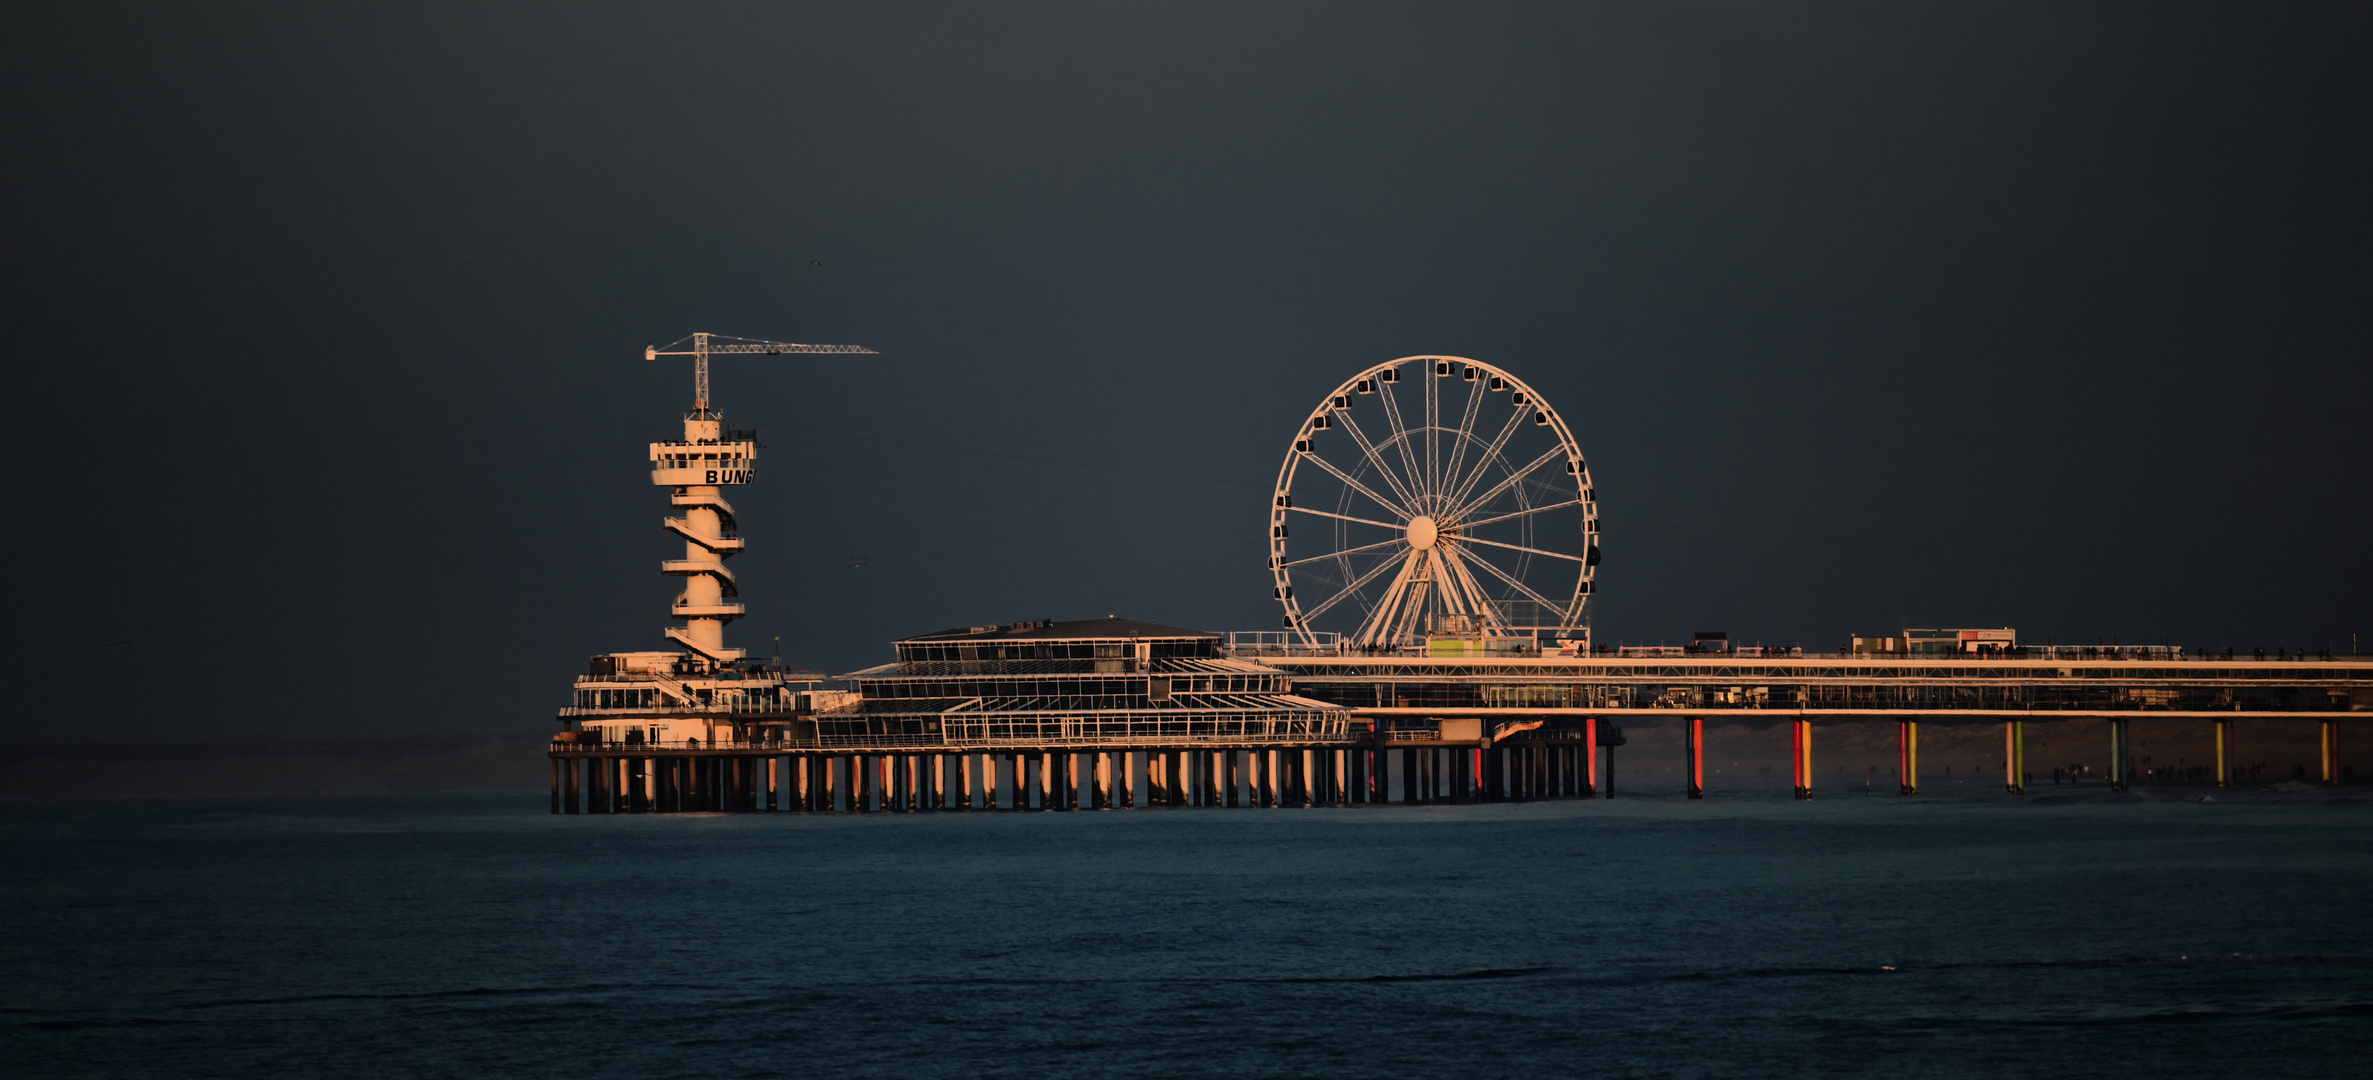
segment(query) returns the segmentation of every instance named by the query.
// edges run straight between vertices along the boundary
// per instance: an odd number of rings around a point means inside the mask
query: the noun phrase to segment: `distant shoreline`
[[[543,791],[547,785],[546,734],[477,736],[412,736],[384,739],[347,738],[312,740],[245,739],[179,743],[158,741],[0,744],[0,798],[99,798],[146,795],[235,794],[335,795],[500,790]]]

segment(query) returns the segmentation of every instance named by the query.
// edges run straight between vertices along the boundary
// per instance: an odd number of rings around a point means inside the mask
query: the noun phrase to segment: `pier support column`
[[[2231,721],[2217,719],[2214,723],[2215,773],[2215,786],[2222,788],[2230,787],[2234,781],[2230,758],[2232,748]]]
[[[551,786],[550,813],[556,815],[561,814],[561,759],[554,757],[550,759]]]
[[[1598,720],[1593,717],[1584,720],[1582,745],[1577,748],[1580,782],[1579,797],[1595,799],[1599,797],[1598,766]]]
[[[1108,751],[1098,751],[1093,754],[1092,771],[1091,809],[1104,810],[1112,808],[1112,753]]]
[[[1918,776],[1917,721],[1899,720],[1899,796],[1917,795]]]
[[[2326,786],[2338,786],[2339,780],[2340,756],[2338,742],[2338,724],[2332,720],[2320,721],[2319,743],[2321,766],[2321,783]]]
[[[2023,721],[2014,720],[2005,722],[2005,761],[2006,793],[2014,795],[2024,794],[2026,784]]]
[[[1704,798],[1703,773],[1703,719],[1698,717],[1688,718],[1685,736],[1685,752],[1687,767],[1687,795],[1691,800]]]
[[[2128,721],[2114,719],[2110,722],[2110,770],[2109,775],[2111,790],[2117,792],[2129,791],[2131,785]]]
[[[565,765],[562,794],[563,813],[571,815],[580,813],[579,802],[579,758],[563,758]]]
[[[1795,799],[1808,801],[1812,796],[1812,765],[1811,744],[1812,726],[1808,720],[1800,718],[1791,721],[1791,750],[1792,792]]]

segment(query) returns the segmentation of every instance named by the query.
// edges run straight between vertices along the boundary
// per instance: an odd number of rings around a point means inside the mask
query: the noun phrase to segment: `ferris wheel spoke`
[[[1384,571],[1395,566],[1400,560],[1387,559],[1379,561],[1377,565],[1350,582],[1341,590],[1324,602],[1304,612],[1303,617],[1304,621],[1318,617],[1371,582]]]
[[[1446,547],[1437,547],[1428,553],[1437,578],[1443,582],[1445,599],[1444,608],[1455,612],[1484,616],[1491,616],[1490,604],[1468,574],[1463,569],[1454,555]]]
[[[1565,455],[1565,449],[1561,444],[1553,447],[1532,462],[1512,472],[1482,496],[1463,501],[1454,517],[1461,516],[1487,504],[1499,495],[1545,465]]]
[[[1333,464],[1314,454],[1306,458],[1316,464],[1346,486],[1364,495],[1380,506],[1404,517],[1410,516],[1405,504],[1397,503],[1379,496],[1366,486],[1344,472]]]
[[[1398,613],[1407,595],[1412,577],[1419,562],[1418,557],[1420,553],[1412,549],[1402,558],[1381,565],[1386,566],[1398,565],[1399,571],[1378,602],[1370,611],[1359,632],[1358,639],[1364,644],[1382,644],[1388,639],[1389,631],[1399,622]]]
[[[1560,559],[1578,563],[1585,563],[1584,557],[1545,550],[1462,535],[1456,542],[1464,544],[1478,544]]]
[[[1470,444],[1476,441],[1473,432],[1481,402],[1487,394],[1483,388],[1484,384],[1479,379],[1468,383],[1469,389],[1459,428],[1455,431],[1450,460],[1444,471],[1445,477],[1454,479],[1463,475],[1464,463]]]
[[[1550,602],[1539,593],[1514,576],[1486,559],[1476,558],[1469,560],[1462,557],[1462,561],[1470,561],[1486,570],[1512,588],[1522,593],[1531,600],[1546,608],[1563,611],[1565,606]]]
[[[1468,612],[1468,607],[1457,586],[1455,575],[1444,565],[1442,549],[1438,547],[1425,552],[1427,568],[1431,571],[1430,577],[1436,582],[1439,595],[1439,607],[1452,612],[1463,613]]]
[[[1396,396],[1391,389],[1392,384],[1378,383],[1379,396],[1384,401],[1386,417],[1393,430],[1393,444],[1403,461],[1412,495],[1412,511],[1423,514],[1427,508],[1423,497],[1432,493],[1424,484],[1423,473],[1413,455],[1411,434],[1401,418]]]
[[[1388,464],[1361,427],[1345,412],[1338,411],[1335,415],[1338,421],[1359,446],[1368,462],[1402,500],[1402,508],[1406,513],[1414,514],[1415,494],[1403,484],[1402,479]]]
[[[1288,560],[1283,565],[1288,568],[1306,564],[1326,561],[1404,542],[1404,536],[1389,539],[1296,560]]]
[[[1470,605],[1476,614],[1484,618],[1488,626],[1505,629],[1509,623],[1498,603],[1490,599],[1475,579],[1468,568],[1468,563],[1482,561],[1466,559],[1453,549],[1445,553],[1444,559],[1450,566],[1470,598]]]
[[[1516,408],[1487,449],[1477,458],[1472,470],[1467,476],[1461,477],[1459,486],[1449,500],[1455,504],[1465,502],[1468,494],[1481,479],[1491,462],[1499,459],[1508,441],[1520,428],[1520,422],[1525,414],[1525,410]]]
[[[1374,526],[1390,530],[1401,531],[1407,529],[1405,525],[1394,524],[1304,507],[1287,507],[1288,512],[1306,514],[1355,523]]]
[[[1433,374],[1433,367],[1441,361],[1427,361],[1418,376],[1426,382],[1426,490],[1437,494],[1443,487],[1443,455],[1440,451],[1440,436],[1443,432],[1443,380]]]
[[[1474,522],[1460,522],[1457,527],[1463,530],[1469,530],[1547,511],[1584,504],[1582,499],[1574,499],[1561,502],[1541,505]]]

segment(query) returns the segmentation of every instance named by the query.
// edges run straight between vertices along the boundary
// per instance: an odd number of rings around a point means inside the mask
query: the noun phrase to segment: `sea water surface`
[[[825,816],[779,814],[553,818],[542,795],[0,802],[5,939],[0,948],[0,1055],[9,1076],[323,1075],[647,1077],[764,1076],[2094,1076],[2106,1071],[2192,1077],[2373,1076],[2373,804],[2346,791],[2113,794],[1920,798],[1633,799],[1462,807]]]

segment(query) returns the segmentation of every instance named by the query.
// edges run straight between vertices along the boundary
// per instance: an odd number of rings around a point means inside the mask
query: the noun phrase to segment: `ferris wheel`
[[[1359,649],[1393,648],[1422,643],[1431,635],[1556,638],[1587,636],[1585,614],[1599,557],[1595,494],[1585,460],[1565,422],[1528,385],[1496,367],[1461,357],[1413,355],[1372,367],[1332,390],[1303,422],[1279,472],[1270,515],[1270,565],[1288,633],[1310,646],[1330,631]]]

